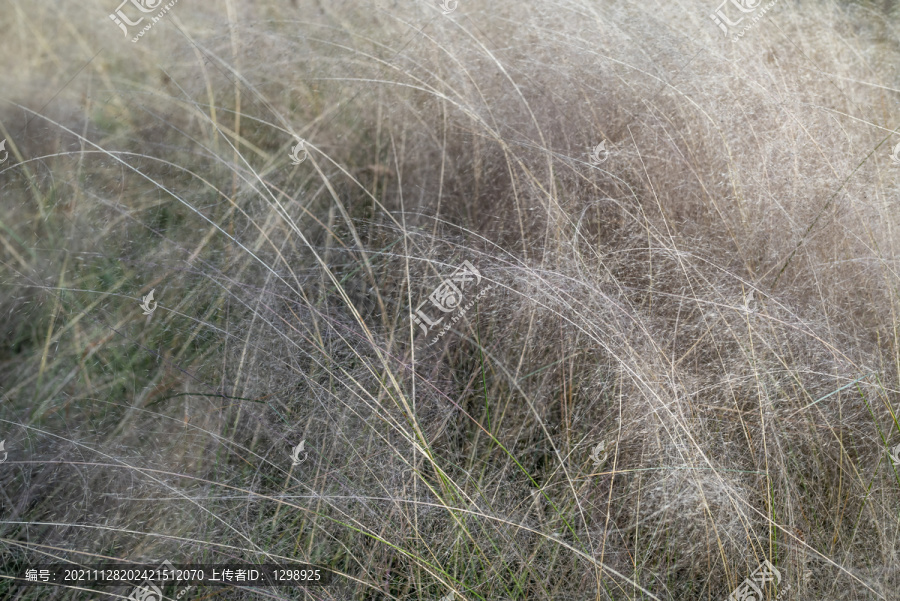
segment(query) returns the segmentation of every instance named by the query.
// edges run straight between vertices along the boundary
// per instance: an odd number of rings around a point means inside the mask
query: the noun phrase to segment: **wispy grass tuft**
[[[767,559],[796,599],[897,599],[900,478],[890,450],[900,444],[897,165],[898,30],[894,3],[779,2],[735,43],[709,20],[715,4],[463,1],[447,16],[433,2],[182,2],[135,45],[104,18],[114,5],[12,0],[0,27],[0,52],[17,63],[0,75],[0,136],[6,137],[9,160],[0,166],[0,435],[10,456],[0,466],[0,596],[24,600],[90,597],[73,589],[24,588],[10,578],[31,562],[309,562],[338,574],[330,587],[225,591],[198,587],[185,598],[292,598],[380,600],[495,599],[723,599]],[[483,278],[463,290],[463,304],[475,303],[434,343],[445,322],[425,334],[410,316],[419,306],[436,318],[428,296],[466,260]],[[300,138],[309,158],[294,166],[288,154]],[[147,317],[138,304],[153,289],[159,307]],[[293,466],[290,451],[303,440],[308,458]],[[597,165],[591,150],[605,140],[610,157]],[[131,590],[106,588],[89,598],[127,596]]]

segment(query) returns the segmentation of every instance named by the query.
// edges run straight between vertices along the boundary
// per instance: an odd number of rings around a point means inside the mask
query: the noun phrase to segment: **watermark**
[[[749,314],[755,312],[756,310],[753,304],[754,298],[755,289],[751,289],[749,293],[745,296],[743,304],[741,308],[742,311]]]
[[[896,165],[900,165],[900,142],[893,149],[890,158]],[[0,149],[2,149],[2,144],[0,144]]]
[[[608,452],[604,452],[607,445],[607,441],[602,441],[593,449],[590,455],[591,460],[594,464],[595,468],[601,467],[606,461],[608,457]],[[600,456],[601,452],[603,454],[602,459]]]
[[[2,139],[4,140],[0,143],[0,151],[3,151],[3,157],[4,158],[0,159],[0,164],[4,163],[8,158],[8,153],[5,149],[6,139]]]
[[[140,12],[145,14],[157,12],[155,16],[148,17],[152,20],[144,26],[130,41],[134,44],[143,36],[174,7],[178,0],[173,0],[162,6],[163,0],[123,0],[114,13],[110,14],[110,19],[114,21],[123,32],[126,38],[130,35],[129,31],[129,27],[137,27],[140,23],[144,21],[144,16],[140,16],[136,21],[133,21],[123,12],[122,7],[130,2]]]
[[[784,595],[791,590],[790,584],[788,582],[781,591],[779,591],[775,599],[775,601],[784,601],[785,598]]]
[[[163,601],[168,598],[164,596],[160,588],[149,582],[137,587],[127,599],[131,601]],[[187,592],[194,588],[194,585],[189,585],[178,592],[174,598],[177,600],[182,598]]]
[[[491,286],[482,289],[476,297],[464,307],[461,306],[463,298],[463,292],[473,279],[476,287],[480,284],[482,277],[480,273],[467,259],[463,265],[457,268],[449,278],[443,281],[439,287],[432,292],[429,299],[438,310],[446,314],[456,312],[452,319],[448,320],[439,334],[428,343],[432,344],[443,337],[446,333],[475,303],[482,296],[493,287]],[[448,316],[446,315],[432,321],[421,309],[425,302],[423,301],[411,316],[412,321],[418,325],[426,335],[435,326],[441,323]]]
[[[154,584],[152,580],[147,579],[141,584],[136,586],[128,598],[129,601],[162,601],[166,598],[159,587]],[[175,567],[168,560],[164,560],[155,573],[166,575],[175,573]],[[194,585],[189,585],[177,593],[174,599],[181,599]]]
[[[145,315],[151,315],[155,310],[157,306],[157,302],[153,301],[155,289],[153,289],[149,294],[143,297],[140,306],[143,310]],[[151,301],[153,304],[151,309],[150,305]]]
[[[177,600],[182,598],[184,594],[185,594],[193,588],[194,588],[194,585],[188,585],[188,586],[177,593],[175,599]]]
[[[774,582],[776,587],[781,582],[781,574],[768,560],[764,560],[764,562],[736,589],[727,597],[726,601],[760,601],[764,598],[762,590],[768,582]],[[778,598],[790,588],[788,584],[785,589],[779,592]]]
[[[292,457],[292,463],[294,466],[298,465],[306,460],[308,456],[308,453],[304,453],[305,444],[305,440],[299,443],[293,450],[291,457]],[[302,453],[304,454],[303,459],[300,459],[300,455]]]
[[[458,4],[458,0],[441,0],[440,7],[445,15],[449,14],[456,10]]]
[[[606,140],[604,140],[595,147],[594,147],[590,156],[590,159],[593,164],[598,165],[606,161],[609,157],[609,151],[605,148]]]
[[[8,454],[5,450],[5,440],[1,441],[0,442],[0,450],[3,454],[3,458],[1,460],[0,458],[0,463],[1,463],[5,462],[8,456]]]
[[[308,152],[305,147],[305,141],[301,139],[297,138],[298,142],[291,150],[290,155],[289,155],[294,165],[299,165],[308,158]],[[301,151],[303,154],[302,159],[300,156]]]
[[[740,24],[744,21],[745,17],[761,8],[758,13],[755,14],[749,24],[745,24],[740,32],[732,37],[733,42],[737,42],[739,37],[743,37],[762,17],[764,14],[774,6],[777,0],[772,0],[766,5],[761,7],[762,0],[724,0],[709,17],[716,23],[726,36],[735,31]],[[741,13],[739,17],[736,21],[732,21],[724,12],[723,7],[730,3]]]
[[[176,596],[161,597],[162,590],[169,586],[173,588],[195,585],[207,587],[303,587],[329,585],[335,575],[329,570],[308,564],[295,563],[287,564],[182,564],[174,565],[168,560],[159,565],[127,563],[106,563],[93,566],[74,566],[70,563],[34,564],[23,570],[24,574],[19,576],[20,584],[28,586],[107,587],[129,586],[132,590],[128,601],[167,601],[183,597],[193,586],[184,587]]]

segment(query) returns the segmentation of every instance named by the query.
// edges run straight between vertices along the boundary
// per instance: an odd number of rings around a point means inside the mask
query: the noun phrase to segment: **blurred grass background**
[[[0,466],[0,599],[120,599],[131,589],[24,588],[10,578],[33,562],[308,562],[339,573],[328,588],[236,590],[197,587],[184,598],[365,600],[458,599],[723,599],[766,559],[778,567],[789,599],[900,599],[900,478],[889,452],[899,443],[898,167],[889,156],[898,138],[898,12],[893,2],[843,3],[781,0],[736,42],[709,20],[715,3],[463,0],[447,15],[434,1],[182,1],[135,44],[107,18],[116,3],[4,0],[0,14],[0,130],[10,157],[0,168],[0,432],[9,456]],[[491,288],[437,344],[409,316],[464,259],[475,265]],[[294,166],[288,154],[300,137],[310,156]],[[605,139],[609,160],[592,164],[590,150]],[[153,289],[158,308],[145,317],[139,301]],[[294,467],[289,454],[301,440],[310,456]],[[600,442],[609,455],[597,466],[590,455]]]

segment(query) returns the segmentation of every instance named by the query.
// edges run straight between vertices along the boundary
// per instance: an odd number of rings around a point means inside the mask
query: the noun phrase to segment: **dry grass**
[[[0,433],[10,457],[0,467],[0,542],[5,558],[0,597],[15,599],[104,599],[131,591],[22,588],[7,578],[32,561],[310,562],[339,573],[331,587],[247,591],[197,588],[188,598],[427,599],[595,599],[722,600],[766,558],[779,568],[788,599],[900,599],[900,477],[889,450],[900,442],[897,416],[900,364],[898,168],[888,156],[899,140],[898,12],[893,5],[781,0],[737,42],[725,38],[708,17],[716,3],[464,0],[447,16],[431,2],[181,2],[134,45],[106,17],[116,4],[9,0],[0,15],[0,48],[8,66],[0,75],[0,132],[11,155],[0,168],[0,394]],[[434,345],[409,315],[465,259],[477,266],[490,290]],[[309,158],[295,167],[287,157],[296,135],[308,141]],[[604,138],[611,153],[600,166],[589,161],[590,150]],[[148,318],[137,305],[152,288],[160,305]],[[292,467],[290,449],[303,439],[309,460]],[[608,458],[595,466],[590,451],[605,440]]]

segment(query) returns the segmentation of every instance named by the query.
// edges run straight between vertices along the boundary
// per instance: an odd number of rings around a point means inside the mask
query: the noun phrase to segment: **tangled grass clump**
[[[134,45],[103,20],[105,8],[11,0],[17,19],[0,20],[3,53],[23,60],[0,77],[0,130],[10,154],[0,169],[0,329],[0,433],[10,457],[0,465],[0,545],[5,557],[0,596],[19,599],[89,598],[75,588],[22,587],[14,578],[33,563],[308,563],[335,573],[331,585],[298,589],[192,589],[185,598],[444,599],[705,599],[723,599],[767,560],[782,578],[766,587],[802,599],[897,599],[900,506],[898,392],[900,369],[897,194],[900,171],[889,156],[897,141],[898,33],[894,4],[780,2],[735,42],[708,19],[714,4],[461,1],[451,13],[430,2],[181,2]],[[144,316],[139,303],[152,289],[158,308]],[[131,594],[122,587],[97,590],[90,599]],[[293,462],[290,453],[302,441],[306,460]],[[291,160],[300,139],[307,158]],[[609,155],[590,156],[602,142]]]

